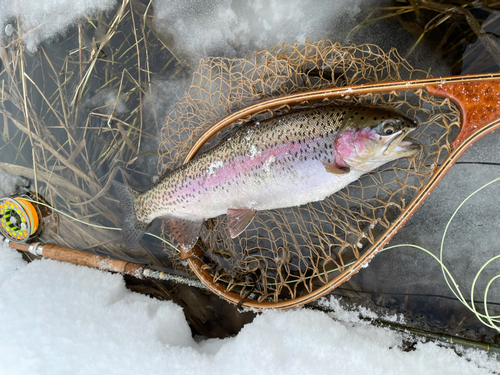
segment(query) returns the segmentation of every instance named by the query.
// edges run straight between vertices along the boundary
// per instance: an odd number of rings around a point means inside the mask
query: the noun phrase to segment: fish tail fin
[[[120,206],[124,214],[124,217],[122,221],[122,233],[126,248],[130,248],[136,244],[141,238],[151,223],[146,223],[138,220],[135,211],[134,204],[140,194],[133,189],[116,181],[111,182],[120,201]]]

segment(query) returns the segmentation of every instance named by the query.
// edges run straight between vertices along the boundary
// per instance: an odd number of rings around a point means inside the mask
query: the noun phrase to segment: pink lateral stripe
[[[226,162],[221,166],[214,170],[213,174],[194,179],[192,184],[177,190],[170,199],[174,200],[181,196],[196,193],[199,189],[212,188],[223,184],[227,182],[232,182],[239,173],[246,174],[250,173],[252,169],[261,165],[271,157],[275,157],[276,161],[281,160],[290,155],[292,155],[306,144],[318,142],[313,139],[310,140],[304,141],[300,144],[296,142],[293,144],[284,144],[265,150],[260,151],[254,157],[246,156],[236,158],[229,162]]]

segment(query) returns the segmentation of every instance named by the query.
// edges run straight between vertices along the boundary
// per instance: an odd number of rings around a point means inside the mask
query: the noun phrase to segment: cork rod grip
[[[136,276],[140,276],[142,273],[143,266],[140,264],[118,260],[67,248],[50,244],[43,245],[43,256],[46,258],[67,262],[74,264],[110,271]]]
[[[143,265],[136,263],[113,259],[111,258],[97,255],[52,244],[46,244],[41,246],[42,252],[42,256],[49,259],[71,263],[77,265],[85,266],[134,276],[141,277],[144,269]],[[29,252],[29,244],[9,242],[9,246],[14,249],[22,251]]]

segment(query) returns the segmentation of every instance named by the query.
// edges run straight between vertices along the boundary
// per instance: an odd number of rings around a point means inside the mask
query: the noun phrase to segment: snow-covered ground
[[[334,299],[328,302],[336,312],[328,314],[303,308],[287,311],[269,311],[261,314],[235,337],[195,341],[180,307],[172,302],[159,301],[127,290],[122,276],[74,265],[48,260],[35,261],[28,264],[21,259],[21,255],[9,248],[0,247],[0,375],[77,374],[296,374],[427,374],[489,374],[500,371],[500,363],[482,352],[470,350],[459,356],[452,349],[441,347],[433,343],[417,343],[415,351],[405,352],[401,350],[403,335],[384,328],[375,327],[359,319],[356,314],[342,311]]]

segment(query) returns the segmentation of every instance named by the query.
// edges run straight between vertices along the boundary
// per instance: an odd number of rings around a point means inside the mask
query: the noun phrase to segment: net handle
[[[305,295],[292,299],[274,302],[246,299],[240,306],[261,310],[266,308],[287,309],[309,303],[326,294],[353,276],[384,247],[417,210],[463,153],[477,140],[500,127],[500,73],[490,74],[467,75],[439,78],[430,78],[402,81],[376,83],[338,88],[332,88],[300,93],[272,99],[246,107],[225,117],[214,125],[203,134],[191,149],[185,159],[184,164],[194,158],[203,145],[215,134],[235,122],[256,114],[286,106],[297,105],[308,102],[312,103],[341,98],[348,99],[353,96],[395,92],[425,90],[432,95],[448,98],[459,107],[462,115],[462,125],[459,133],[452,144],[452,151],[434,173],[431,178],[396,220],[372,246],[352,265],[344,270],[342,274],[315,290]],[[181,250],[181,258],[186,259],[190,267],[199,279],[214,293],[231,303],[238,304],[241,299],[239,294],[226,290],[225,285],[214,280],[199,257],[203,252],[196,246],[188,252]]]

